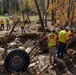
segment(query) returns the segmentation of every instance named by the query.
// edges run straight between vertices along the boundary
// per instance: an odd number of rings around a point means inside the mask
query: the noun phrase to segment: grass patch
[[[30,16],[30,20],[32,21],[39,20],[39,17],[37,16]]]

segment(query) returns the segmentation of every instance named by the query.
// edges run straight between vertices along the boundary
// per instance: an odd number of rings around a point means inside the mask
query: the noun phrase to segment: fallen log
[[[35,38],[41,35],[41,33],[24,33],[26,34],[21,35],[23,34],[20,34],[16,37],[22,38],[26,38],[24,37],[31,38]]]

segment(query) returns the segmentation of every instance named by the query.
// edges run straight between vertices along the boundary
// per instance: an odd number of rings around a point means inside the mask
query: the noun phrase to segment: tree
[[[47,28],[47,15],[48,15],[46,11],[45,18],[45,25]],[[47,0],[47,10],[48,8],[50,3],[49,2],[51,1]]]
[[[44,31],[45,29],[44,24],[42,19],[40,10],[38,4],[37,0],[34,0],[36,5],[37,10],[39,15],[39,19],[41,24],[41,30]]]
[[[55,22],[54,15],[55,17],[55,10],[52,10],[51,13],[52,18],[51,16],[52,23],[53,22]],[[52,5],[55,1],[56,0],[51,0]]]
[[[20,11],[20,5],[18,0],[4,0],[2,1],[3,3],[3,12],[6,13],[12,13],[12,14]]]
[[[0,14],[2,14],[2,1],[0,1]]]
[[[23,19],[25,19],[25,14],[27,16],[26,19],[29,20],[30,20],[29,16],[29,12],[31,12],[33,10],[32,7],[33,9],[32,5],[33,7],[32,3],[34,3],[30,0],[20,0],[20,8],[21,8],[20,12],[23,16]]]

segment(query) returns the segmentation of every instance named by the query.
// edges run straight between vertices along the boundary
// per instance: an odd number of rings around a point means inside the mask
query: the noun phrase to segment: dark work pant
[[[4,24],[1,24],[1,29],[5,30],[4,29]]]
[[[59,43],[58,43],[58,47],[57,56],[59,59],[59,55],[62,59],[64,54],[65,53],[66,45],[67,44]]]

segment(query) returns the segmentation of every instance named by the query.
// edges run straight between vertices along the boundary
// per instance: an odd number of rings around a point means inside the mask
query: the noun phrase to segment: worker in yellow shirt
[[[22,34],[25,34],[24,23],[24,21],[21,21],[20,23]]]
[[[67,50],[71,43],[72,42],[75,40],[75,28],[71,28],[68,34],[68,43],[66,49]]]
[[[4,30],[4,22],[1,18],[1,23],[0,21],[1,25],[1,29]]]
[[[61,57],[59,58],[63,58],[64,53],[66,53],[66,49],[67,41],[67,34],[70,29],[71,28],[67,26],[65,29],[66,30],[61,30],[58,35],[58,45],[57,58]]]
[[[10,28],[9,21],[8,19],[6,20],[7,30],[11,29]]]
[[[56,30],[53,26],[51,29],[51,33],[46,36],[47,42],[49,49],[49,55],[51,64],[54,64],[54,62],[56,54],[56,50],[57,38]]]

